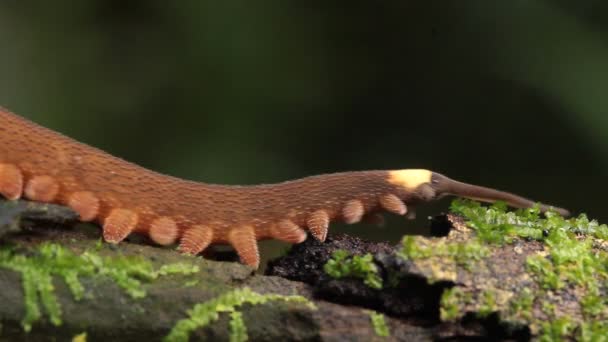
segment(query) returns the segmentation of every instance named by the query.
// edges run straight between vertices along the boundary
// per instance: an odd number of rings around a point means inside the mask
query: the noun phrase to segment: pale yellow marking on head
[[[413,191],[421,185],[425,183],[431,183],[432,171],[427,170],[423,169],[403,169],[399,170],[389,171],[389,175],[388,180],[391,183],[402,187],[409,191]]]

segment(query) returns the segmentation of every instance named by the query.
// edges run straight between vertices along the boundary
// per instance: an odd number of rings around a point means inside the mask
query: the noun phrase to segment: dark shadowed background
[[[429,168],[460,180],[508,190],[608,221],[606,205],[608,154],[608,2],[602,0],[573,2],[564,0],[456,1],[171,1],[19,1],[7,0],[0,2],[0,104],[27,118],[154,170],[194,180],[232,184],[275,182],[326,172],[372,169]],[[384,229],[365,225],[334,227],[331,231],[350,231],[370,239],[396,241],[404,232],[421,231],[427,216],[446,210],[449,200],[420,210],[414,223],[392,218]]]

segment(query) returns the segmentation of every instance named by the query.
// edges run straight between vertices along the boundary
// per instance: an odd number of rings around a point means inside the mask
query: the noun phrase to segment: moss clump
[[[80,334],[79,334],[75,336],[72,338],[72,342],[87,342],[87,333],[85,332]]]
[[[608,335],[608,324],[605,322],[584,322],[580,327],[580,336],[579,334],[580,341],[587,341],[591,342],[600,341],[605,341]]]
[[[151,281],[161,276],[172,274],[191,274],[199,271],[197,266],[185,264],[176,264],[166,265],[155,271],[151,263],[141,258],[125,257],[110,258],[101,256],[90,250],[78,255],[57,244],[46,243],[37,247],[33,254],[28,256],[17,254],[11,249],[6,247],[0,248],[0,267],[21,273],[24,292],[25,316],[22,321],[22,325],[25,331],[30,331],[33,323],[42,317],[40,302],[44,308],[52,324],[61,325],[61,307],[54,293],[53,276],[57,276],[63,279],[76,300],[82,300],[86,291],[78,278],[82,277],[107,277],[111,279],[122,288],[133,298],[142,298],[146,293],[142,286],[142,281]]]
[[[243,341],[247,340],[247,334],[245,325],[242,319],[242,315],[236,310],[241,306],[247,304],[255,305],[262,304],[272,301],[280,301],[300,303],[306,304],[310,309],[316,309],[313,303],[301,296],[286,296],[274,294],[260,294],[252,291],[246,287],[228,292],[207,302],[195,305],[192,309],[188,310],[189,318],[178,321],[169,334],[163,340],[167,342],[171,342],[188,341],[191,333],[197,329],[202,328],[219,319],[219,314],[223,312],[231,312],[230,333],[230,341]]]
[[[470,269],[473,263],[485,257],[488,253],[488,248],[482,244],[479,240],[475,239],[465,242],[459,243],[449,242],[442,239],[437,239],[431,244],[427,238],[415,236],[405,236],[402,240],[402,247],[398,254],[406,260],[416,260],[434,258],[441,258],[444,260],[451,260],[458,265]]]
[[[597,221],[589,219],[584,213],[575,218],[566,219],[554,212],[548,212],[542,217],[538,206],[526,209],[519,209],[510,213],[504,203],[498,202],[486,208],[476,201],[457,199],[452,202],[450,209],[453,213],[463,216],[467,221],[467,225],[475,230],[478,238],[484,242],[496,244],[510,243],[517,238],[529,238],[541,241],[552,241],[561,240],[563,236],[551,237],[549,233],[562,232],[587,236],[604,240],[608,240],[608,225],[604,224],[600,225]]]
[[[451,210],[465,218],[467,225],[476,231],[476,239],[488,245],[500,246],[512,243],[520,239],[535,240],[542,243],[542,250],[525,258],[525,268],[536,285],[518,292],[509,302],[509,308],[503,308],[502,316],[514,318],[539,327],[539,337],[543,342],[571,338],[591,341],[600,336],[604,336],[608,330],[608,254],[605,247],[608,236],[608,226],[589,219],[584,213],[575,218],[567,219],[551,211],[542,216],[538,207],[508,212],[504,204],[495,204],[489,207],[483,207],[478,203],[466,200],[456,200],[452,203]],[[445,305],[446,316],[453,316],[455,304],[447,299]],[[488,296],[480,296],[482,303],[481,308],[493,306],[498,309]],[[564,310],[563,298],[570,298],[568,311]],[[541,313],[533,314],[535,304]]]
[[[477,313],[478,316],[483,318],[489,315],[498,310],[496,295],[492,290],[486,290],[481,293],[481,299],[480,304],[481,304]]]
[[[573,333],[575,326],[572,321],[569,317],[560,317],[560,318],[550,321],[542,323],[542,333],[539,337],[539,341],[545,342],[562,341],[567,340]]]
[[[383,281],[379,274],[378,268],[373,260],[373,256],[369,253],[362,256],[353,255],[352,257],[346,250],[337,250],[332,254],[332,258],[324,265],[324,272],[335,278],[351,277],[356,278],[363,279],[364,284],[373,289],[381,289],[383,285]]]
[[[460,317],[460,305],[470,303],[472,300],[471,294],[464,292],[461,288],[457,287],[453,287],[444,291],[441,298],[440,307],[440,317],[442,321],[451,321],[456,319]]]
[[[534,294],[531,289],[527,288],[523,288],[517,295],[517,296],[510,301],[510,307],[508,310],[512,313],[515,320],[522,321],[530,321],[532,318],[532,310],[535,298]]]
[[[372,326],[374,329],[375,334],[381,337],[390,337],[390,331],[385,319],[384,315],[375,311],[371,310],[365,310],[369,315]]]
[[[242,317],[242,313],[238,311],[233,311],[230,315],[231,318],[230,323],[230,342],[240,342],[247,341],[248,337],[246,327]]]

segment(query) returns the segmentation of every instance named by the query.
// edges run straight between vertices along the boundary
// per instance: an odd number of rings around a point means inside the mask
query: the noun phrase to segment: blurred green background
[[[25,117],[151,169],[194,180],[232,184],[275,182],[321,173],[349,170],[413,168],[429,168],[457,179],[507,190],[607,221],[606,202],[608,155],[608,2],[599,0],[423,1],[124,1],[7,1],[0,2],[0,103]],[[370,239],[396,241],[404,232],[421,231],[427,216],[446,210],[449,200],[419,210],[419,219],[413,223],[393,218],[384,230],[370,226],[334,227],[332,231],[350,231]]]

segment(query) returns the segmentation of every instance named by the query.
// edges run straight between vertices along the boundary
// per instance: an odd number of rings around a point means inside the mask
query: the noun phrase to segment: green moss
[[[565,341],[570,339],[568,337],[572,336],[575,327],[569,317],[560,317],[560,318],[542,323],[542,333],[539,337],[539,341],[544,342]]]
[[[481,293],[480,304],[477,314],[480,317],[486,317],[499,309],[496,302],[496,294],[490,290],[486,290]]]
[[[558,289],[563,288],[564,284],[561,280],[558,273],[556,273],[553,264],[550,260],[543,256],[539,255],[527,257],[526,266],[528,270],[532,273],[536,275],[538,281],[542,288],[547,289]]]
[[[402,240],[402,247],[398,254],[403,258],[407,260],[416,260],[434,258],[440,258],[444,260],[451,260],[458,265],[465,267],[466,269],[470,269],[475,261],[480,260],[488,254],[488,248],[482,244],[479,240],[475,239],[465,242],[459,243],[449,242],[444,239],[436,239],[432,243],[428,243],[429,239],[417,236],[405,236]]]
[[[604,321],[599,321],[597,322],[586,322],[581,325],[580,330],[580,335],[576,337],[580,341],[585,342],[589,342],[606,341],[608,334],[608,322]]]
[[[607,312],[608,308],[605,306],[606,302],[604,298],[596,290],[592,290],[585,295],[581,301],[581,304],[584,314],[591,317],[598,316],[603,314],[603,316],[608,316]]]
[[[540,341],[557,341],[571,338],[576,334],[578,339],[591,341],[607,332],[608,313],[606,295],[608,291],[608,253],[602,247],[608,238],[608,226],[600,224],[583,214],[568,220],[553,212],[547,212],[542,217],[538,208],[522,209],[508,213],[504,204],[496,204],[486,208],[475,202],[466,200],[456,200],[452,203],[451,210],[465,218],[467,225],[475,230],[477,239],[489,245],[502,245],[511,243],[519,239],[532,239],[543,243],[543,250],[526,258],[526,269],[538,287],[523,290],[513,299],[506,313],[540,326]],[[581,317],[570,317],[565,314],[559,300],[561,295],[569,297],[576,295],[582,313]],[[541,321],[534,318],[532,312],[535,302],[547,317]],[[489,297],[481,298],[481,311],[486,307],[491,307]],[[456,306],[446,305],[446,317],[455,315],[450,309]],[[416,251],[415,255],[424,255],[424,252]]]
[[[183,286],[186,287],[193,287],[199,284],[199,280],[195,279],[193,280],[192,280],[185,282]]]
[[[539,239],[543,238],[543,228],[537,224],[539,219],[540,211],[538,207],[527,209],[522,209],[516,212],[507,212],[505,203],[497,202],[489,207],[483,207],[480,203],[468,200],[456,199],[452,203],[450,208],[452,212],[463,216],[468,219],[467,225],[476,230],[478,238],[485,242],[497,244],[509,243],[516,237]]]
[[[72,342],[87,342],[87,333],[85,332],[80,334],[79,334],[75,336],[72,338]]]
[[[373,310],[366,310],[370,317],[370,321],[376,335],[382,337],[390,337],[390,331],[385,319],[384,315]]]
[[[196,304],[192,309],[188,310],[189,318],[178,321],[169,334],[163,340],[169,342],[188,341],[191,333],[197,329],[202,328],[219,319],[219,314],[223,312],[228,312],[233,313],[241,306],[246,304],[257,305],[266,303],[272,301],[280,301],[300,303],[307,305],[310,309],[316,309],[313,303],[301,296],[286,296],[274,294],[260,294],[252,291],[246,287],[228,292],[204,303]],[[231,334],[231,340],[239,341],[243,341],[247,339],[246,330],[241,314],[231,315],[232,320],[230,324]]]
[[[533,292],[528,288],[524,288],[518,293],[517,297],[511,300],[509,310],[512,315],[516,318],[522,320],[529,321],[532,317],[532,308],[534,303],[535,297]]]
[[[109,258],[100,256],[94,252],[88,251],[78,255],[59,245],[47,243],[38,246],[32,255],[27,256],[18,254],[7,248],[0,249],[0,267],[9,269],[21,273],[24,293],[25,316],[21,322],[25,331],[30,331],[33,323],[42,318],[41,304],[49,318],[50,322],[55,325],[61,325],[61,307],[54,293],[53,276],[62,278],[76,300],[81,300],[85,294],[85,290],[79,279],[81,277],[107,277],[111,279],[133,298],[142,298],[146,293],[142,286],[142,282],[148,282],[163,276],[174,274],[191,274],[199,271],[197,266],[186,264],[179,264],[165,265],[158,270],[154,269],[151,263],[141,258],[123,257]]]
[[[363,279],[364,284],[371,288],[378,289],[382,289],[383,281],[379,274],[378,268],[373,260],[373,256],[369,253],[362,256],[351,256],[347,251],[341,250],[335,250],[331,258],[324,266],[324,272],[335,278],[353,277],[356,278]]]
[[[242,342],[248,340],[247,330],[242,317],[242,313],[238,311],[232,311],[230,317],[231,317],[230,326],[230,342]]]
[[[541,309],[544,314],[552,318],[555,317],[556,309],[556,307],[554,303],[547,301],[543,301],[541,304]]]
[[[468,304],[473,303],[473,298],[471,293],[463,291],[463,289],[455,286],[448,289],[443,292],[440,303],[440,317],[442,321],[453,321],[461,318],[464,313],[462,308]]]
[[[510,242],[517,238],[529,238],[537,240],[555,241],[563,238],[562,233],[579,234],[605,240],[608,239],[608,225],[604,224],[600,225],[597,221],[588,219],[586,215],[582,214],[575,218],[567,219],[554,212],[548,212],[542,218],[538,206],[527,209],[520,209],[511,212],[506,210],[506,204],[498,202],[488,207],[484,207],[478,202],[456,198],[452,203],[450,209],[454,213],[459,214],[465,218],[469,227],[475,229],[478,237],[485,242],[501,244]],[[557,232],[557,235],[550,235]]]

